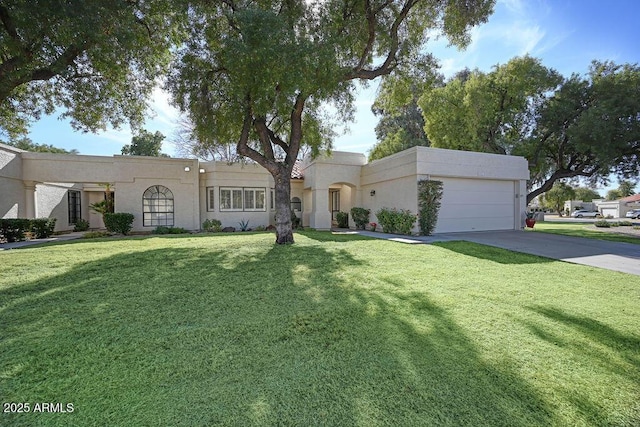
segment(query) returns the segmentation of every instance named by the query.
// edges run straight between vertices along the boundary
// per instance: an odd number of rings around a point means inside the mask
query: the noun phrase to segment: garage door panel
[[[514,181],[453,179],[443,178],[443,194],[436,232],[480,231],[489,230],[502,230],[513,229],[515,224],[514,210],[515,202]]]

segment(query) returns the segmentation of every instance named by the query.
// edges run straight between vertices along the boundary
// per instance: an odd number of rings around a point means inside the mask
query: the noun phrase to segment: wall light
[[[190,167],[189,166],[185,166],[184,169],[185,172],[189,172],[190,171]]]
[[[376,192],[375,190],[371,190],[370,192],[370,196],[375,196]]]
[[[199,171],[200,174],[204,174],[205,173],[205,169],[204,168],[200,168]]]

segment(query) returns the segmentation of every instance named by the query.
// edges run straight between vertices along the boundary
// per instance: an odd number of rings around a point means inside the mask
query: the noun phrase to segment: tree
[[[608,191],[606,196],[606,200],[616,200],[635,194],[635,185],[633,182],[625,180],[620,180],[618,189],[613,189]]]
[[[203,1],[191,2],[188,40],[179,50],[179,59],[174,66],[168,85],[179,108],[188,114],[200,141],[237,141],[237,152],[266,168],[274,178],[276,198],[276,243],[293,243],[290,209],[290,176],[301,146],[310,146],[313,156],[330,147],[330,138],[333,123],[325,107],[333,104],[341,121],[353,117],[354,81],[368,81],[392,73],[403,63],[420,63],[427,32],[438,31],[456,45],[462,46],[469,42],[469,27],[486,21],[493,7],[494,0],[453,0],[446,2],[431,0],[348,1],[330,0],[287,1],[283,0],[231,0]]]
[[[558,212],[561,217],[563,214],[564,206],[564,202],[568,200],[573,200],[575,196],[575,192],[572,187],[562,182],[556,182],[552,189],[548,191],[544,194],[543,201],[543,206],[544,206]]]
[[[139,133],[137,136],[132,137],[132,143],[124,146],[121,151],[122,155],[142,156],[165,157],[169,157],[167,154],[161,153],[162,146],[162,142],[165,138],[163,134],[158,131],[151,133],[143,129]]]
[[[640,173],[640,68],[636,65],[594,61],[586,78],[575,74],[568,78],[563,78],[554,71],[543,67],[535,58],[516,58],[486,74],[474,70],[466,81],[452,80],[443,88],[437,88],[424,94],[419,103],[425,115],[425,130],[434,147],[438,147],[520,155],[528,158],[531,175],[527,202],[551,189],[557,180],[576,177],[587,179],[590,184],[606,183],[610,174],[617,174],[620,179],[634,177]]]
[[[37,152],[57,153],[62,154],[79,154],[78,150],[74,149],[68,150],[61,148],[56,147],[52,145],[44,144],[39,144],[35,143],[29,138],[24,137],[18,139],[7,142],[7,144],[26,151]]]
[[[602,198],[598,192],[590,188],[586,187],[579,187],[574,189],[575,195],[575,199],[584,201],[589,202],[595,199],[600,199]]]
[[[178,126],[174,132],[170,142],[175,146],[178,154],[185,157],[195,157],[204,161],[222,161],[231,164],[242,161],[242,157],[238,155],[235,144],[229,141],[225,142],[214,139],[213,142],[209,141],[199,141],[196,135],[193,123],[187,117],[182,116],[178,122]]]
[[[70,118],[73,128],[91,131],[105,128],[107,122],[118,128],[126,119],[134,126],[141,124],[146,108],[145,101],[170,60],[169,47],[178,40],[174,19],[175,2],[168,0],[72,0],[66,1],[40,0],[35,3],[16,0],[7,0],[0,3],[0,132],[13,137],[25,133],[30,120],[39,118],[42,113],[51,113],[60,106],[64,109],[62,116]]]

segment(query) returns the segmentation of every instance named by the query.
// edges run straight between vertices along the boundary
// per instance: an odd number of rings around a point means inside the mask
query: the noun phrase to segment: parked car
[[[640,209],[633,209],[629,211],[628,211],[625,216],[626,218],[639,219],[640,219]]]
[[[571,217],[577,218],[590,217],[596,218],[597,217],[601,217],[602,215],[597,211],[591,211],[583,209],[581,210],[577,210],[571,213]]]

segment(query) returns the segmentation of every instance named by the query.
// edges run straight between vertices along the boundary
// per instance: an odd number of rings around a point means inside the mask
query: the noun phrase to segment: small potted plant
[[[535,213],[533,212],[526,212],[526,216],[525,223],[528,228],[533,228],[535,224],[536,220],[535,219]]]
[[[377,224],[378,223],[373,222],[369,223],[369,224],[371,231],[376,231],[377,225]]]

